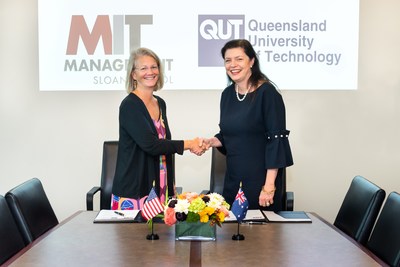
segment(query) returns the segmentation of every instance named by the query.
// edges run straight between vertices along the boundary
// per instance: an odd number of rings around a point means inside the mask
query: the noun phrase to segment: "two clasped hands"
[[[196,137],[195,139],[185,141],[185,146],[189,149],[191,153],[198,155],[196,156],[200,156],[203,154],[211,147],[216,147],[221,146],[221,145],[220,141],[216,138],[215,137],[209,138],[210,139]]]

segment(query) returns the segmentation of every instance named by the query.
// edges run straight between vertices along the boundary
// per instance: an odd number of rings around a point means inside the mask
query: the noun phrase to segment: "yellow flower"
[[[207,215],[203,215],[205,216],[200,216],[200,222],[205,223],[207,223],[209,220],[209,216]]]
[[[223,212],[219,212],[218,214],[219,222],[224,222],[225,218],[225,214]]]
[[[205,207],[205,208],[199,211],[198,213],[200,217],[212,215],[214,213],[214,209],[207,207]]]
[[[215,209],[211,207],[205,207],[203,211],[207,213],[208,215],[212,215],[215,211]]]

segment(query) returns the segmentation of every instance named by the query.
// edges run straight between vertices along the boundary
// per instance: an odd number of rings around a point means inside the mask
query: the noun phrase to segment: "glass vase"
[[[211,226],[210,223],[192,222],[188,222],[184,221],[182,222],[177,222],[175,225],[175,239],[178,240],[183,240],[210,241],[215,241],[216,239],[216,227],[215,225]]]

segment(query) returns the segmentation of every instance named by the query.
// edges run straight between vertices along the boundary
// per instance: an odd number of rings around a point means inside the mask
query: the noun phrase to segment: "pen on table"
[[[113,212],[116,214],[124,217],[126,215],[124,213],[116,211]]]
[[[249,224],[258,224],[259,225],[266,224],[266,222],[260,221],[249,221],[244,223]]]

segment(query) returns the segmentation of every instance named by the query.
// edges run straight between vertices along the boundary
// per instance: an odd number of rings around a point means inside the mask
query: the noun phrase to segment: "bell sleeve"
[[[281,94],[271,85],[271,87],[264,91],[263,98],[263,111],[265,130],[265,137],[267,140],[265,150],[265,169],[284,168],[293,165],[293,160],[289,140],[289,135],[290,131],[286,129],[285,108]]]

